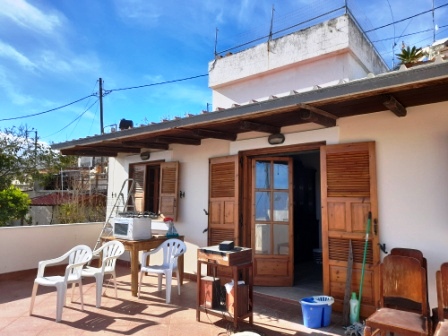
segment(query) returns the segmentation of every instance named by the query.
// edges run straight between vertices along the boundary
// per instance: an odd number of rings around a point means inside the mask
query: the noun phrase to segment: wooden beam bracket
[[[237,137],[237,134],[226,132],[218,131],[207,129],[196,129],[191,131],[198,136],[206,138],[212,138],[224,140],[235,141]]]
[[[391,111],[397,116],[399,117],[403,117],[407,115],[407,112],[406,108],[391,95],[389,95],[385,97],[386,99],[383,103],[384,106]]]
[[[258,123],[250,121],[242,121],[239,126],[240,130],[247,131],[255,131],[268,133],[273,134],[280,133],[281,129],[281,127],[270,125]]]
[[[201,140],[199,139],[181,137],[165,136],[160,136],[156,138],[156,143],[163,143],[165,144],[170,143],[174,143],[188,145],[195,145],[197,146],[201,144]]]

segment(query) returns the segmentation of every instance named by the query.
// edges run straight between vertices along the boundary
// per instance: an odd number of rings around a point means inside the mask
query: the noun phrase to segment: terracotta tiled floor
[[[95,284],[93,279],[86,279],[83,286],[84,298],[84,311],[80,308],[79,291],[75,291],[74,302],[70,302],[71,287],[68,292],[66,306],[60,323],[55,322],[56,293],[54,288],[39,287],[34,308],[33,315],[29,316],[30,295],[35,272],[28,272],[0,278],[0,335],[4,336],[37,335],[41,336],[100,335],[143,335],[174,336],[183,335],[194,336],[198,335],[223,336],[245,331],[252,331],[254,335],[343,335],[344,331],[340,324],[340,316],[332,313],[332,322],[329,327],[318,329],[309,329],[303,326],[300,306],[297,302],[273,297],[254,292],[254,324],[240,323],[235,331],[232,323],[205,313],[200,313],[200,321],[196,321],[196,282],[185,280],[182,289],[181,296],[177,296],[177,281],[173,279],[172,304],[165,304],[165,291],[157,291],[156,278],[151,276],[145,277],[144,295],[139,299],[131,295],[129,269],[124,265],[119,265],[117,269],[118,275],[118,298],[114,297],[114,289],[107,281],[104,287],[105,291],[101,308],[95,308]]]

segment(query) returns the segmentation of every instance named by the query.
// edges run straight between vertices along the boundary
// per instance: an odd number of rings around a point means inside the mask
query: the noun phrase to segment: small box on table
[[[199,304],[207,308],[216,308],[219,306],[220,286],[220,282],[219,278],[208,276],[206,276],[201,278],[200,300]]]
[[[240,317],[243,316],[249,312],[248,292],[249,288],[247,284],[238,284],[237,289],[238,287],[238,294],[237,292],[238,298],[238,311],[239,312],[235,313],[235,299],[234,297],[235,285],[232,289],[227,295],[226,300],[226,307],[228,312],[236,317]]]

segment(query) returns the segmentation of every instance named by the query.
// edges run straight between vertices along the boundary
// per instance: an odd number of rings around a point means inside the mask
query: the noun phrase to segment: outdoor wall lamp
[[[141,160],[148,160],[150,157],[150,152],[148,151],[144,151],[146,152],[141,152],[140,155]]]
[[[277,134],[272,134],[268,137],[268,141],[270,145],[276,145],[281,144],[285,141],[285,137],[284,134],[280,133],[275,133]]]

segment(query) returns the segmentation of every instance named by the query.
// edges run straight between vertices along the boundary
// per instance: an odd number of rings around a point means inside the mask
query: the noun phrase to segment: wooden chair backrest
[[[397,247],[399,248],[393,248],[390,252],[390,254],[395,255],[400,255],[415,258],[419,260],[424,268],[427,269],[427,263],[426,258],[424,258],[423,254],[420,250],[408,248],[403,248]]]
[[[446,262],[441,265],[441,269],[436,272],[437,289],[438,311],[438,317],[439,321],[443,321],[445,316],[444,312],[448,307],[448,262]]]
[[[384,302],[386,298],[403,298],[420,304],[420,313],[427,318],[429,314],[427,291],[426,270],[422,265],[421,261],[415,258],[401,255],[390,254],[385,257],[381,266],[381,306],[384,307]]]

